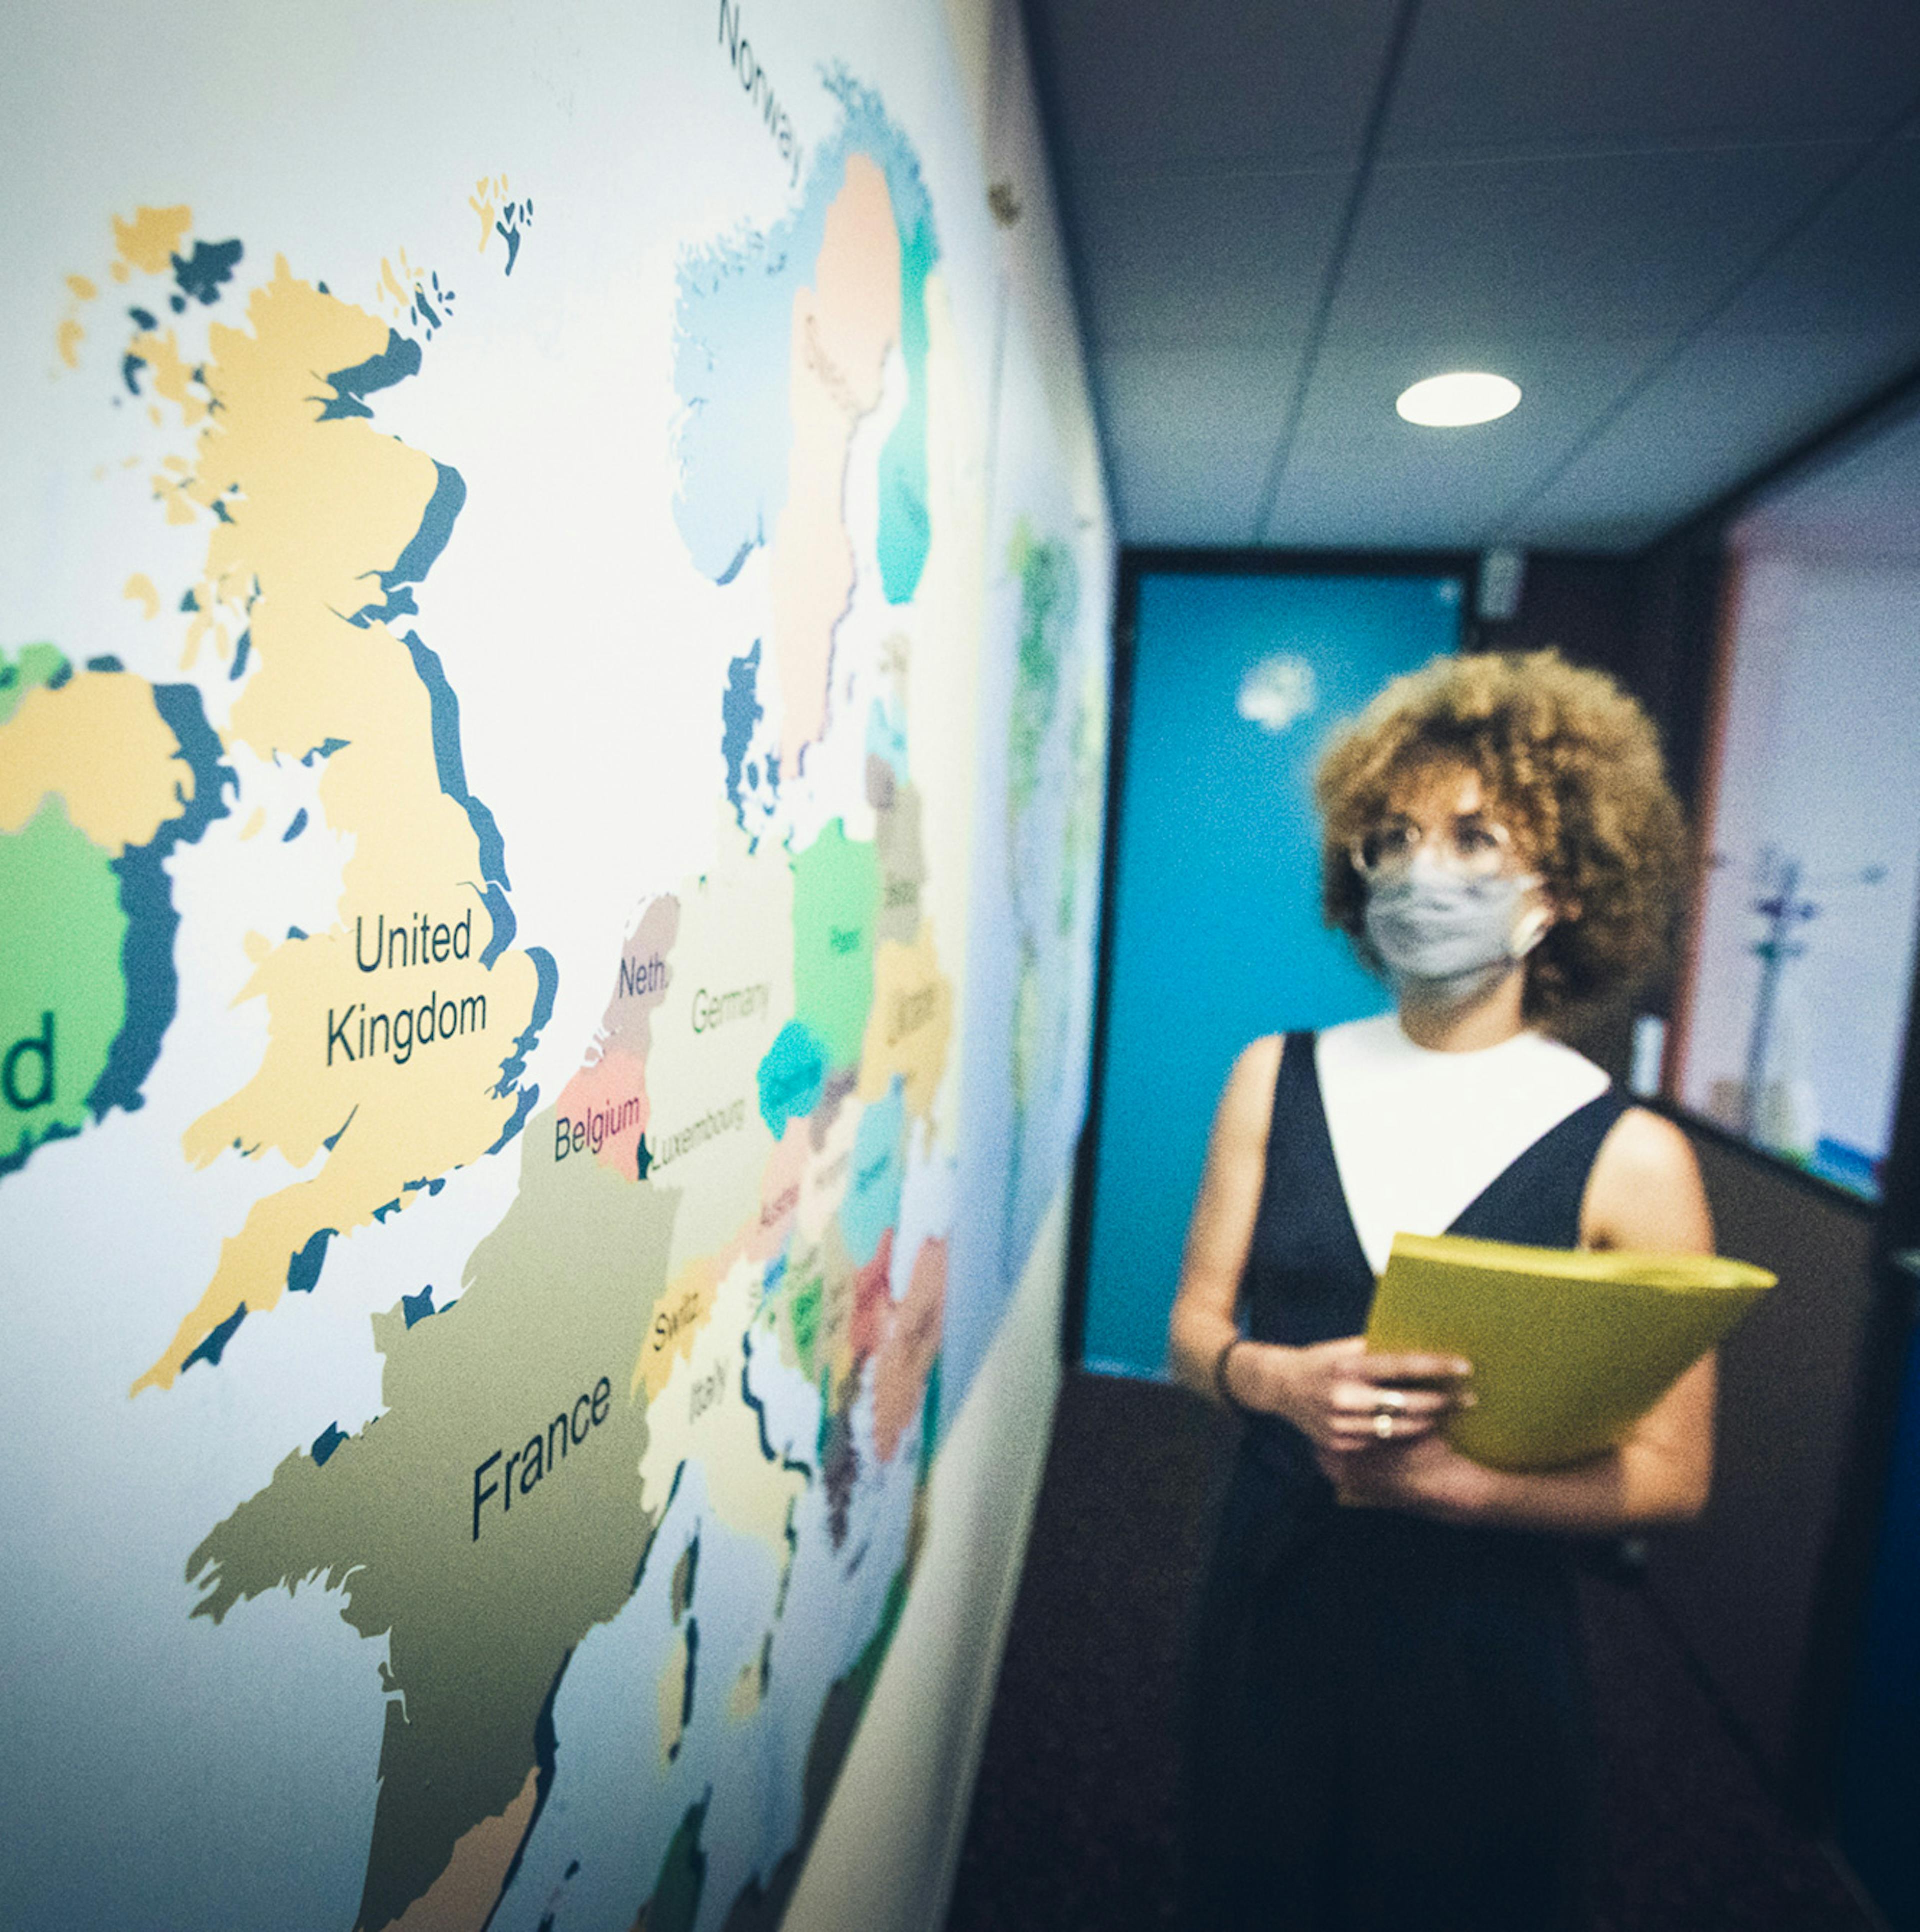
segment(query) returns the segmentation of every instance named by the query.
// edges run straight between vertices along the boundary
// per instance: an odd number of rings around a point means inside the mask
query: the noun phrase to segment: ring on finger
[[[1373,1432],[1377,1438],[1383,1442],[1391,1439],[1394,1434],[1394,1412],[1390,1408],[1381,1406],[1376,1408],[1373,1418]]]
[[[1405,1413],[1409,1407],[1409,1398],[1404,1392],[1396,1389],[1384,1388],[1376,1390],[1373,1412],[1376,1417],[1384,1414]]]

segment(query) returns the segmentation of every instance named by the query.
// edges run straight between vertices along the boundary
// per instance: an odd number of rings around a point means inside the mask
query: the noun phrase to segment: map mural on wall
[[[1017,515],[1001,515],[987,401],[996,284],[977,160],[939,33],[843,8],[753,21],[729,5],[556,11],[531,46],[505,10],[377,15],[385,72],[411,74],[408,134],[324,52],[305,64],[150,26],[121,53],[140,84],[106,140],[61,86],[118,15],[38,23],[18,65],[16,132],[85,158],[10,243],[9,472],[0,502],[0,1220],[15,1490],[4,1592],[9,1761],[32,1770],[0,1832],[9,1912],[21,1927],[742,1928],[777,1924],[912,1588],[935,1454],[1065,1171],[1083,1089],[1104,724],[1101,560],[1032,458]],[[248,109],[223,84],[251,59],[279,91]],[[1006,1123],[994,1161],[974,1162],[962,1117]]]
[[[981,662],[978,836],[972,860],[977,915],[969,949],[967,985],[974,1004],[963,1042],[963,1166],[951,1257],[973,1292],[949,1309],[943,1370],[950,1393],[968,1388],[1032,1252],[1042,1222],[1071,1172],[1086,1103],[1095,988],[1085,966],[1095,946],[1105,794],[1109,686],[1104,533],[1077,514],[1067,488],[1038,360],[1017,322],[1008,328],[999,396],[989,541],[990,650]]]

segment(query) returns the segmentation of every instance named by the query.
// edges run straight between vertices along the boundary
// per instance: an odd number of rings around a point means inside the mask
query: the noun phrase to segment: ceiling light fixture
[[[1412,385],[1400,395],[1395,405],[1398,414],[1409,422],[1429,427],[1466,427],[1493,420],[1509,413],[1521,400],[1522,392],[1517,384],[1502,376],[1484,371],[1460,371],[1434,376]]]

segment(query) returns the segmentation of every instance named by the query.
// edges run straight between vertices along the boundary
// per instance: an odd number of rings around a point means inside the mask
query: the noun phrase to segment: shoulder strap
[[[1269,1181],[1277,1169],[1284,1166],[1303,1130],[1310,1127],[1315,1112],[1322,1112],[1315,1060],[1316,1034],[1310,1030],[1286,1033],[1270,1114],[1266,1167]]]
[[[1581,1207],[1592,1167],[1606,1137],[1622,1115],[1636,1102],[1611,1086],[1550,1130],[1518,1156],[1458,1217],[1448,1232],[1530,1245],[1569,1248],[1578,1245]]]

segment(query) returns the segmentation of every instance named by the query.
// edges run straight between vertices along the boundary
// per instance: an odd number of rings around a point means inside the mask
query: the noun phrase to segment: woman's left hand
[[[1364,1506],[1393,1508],[1441,1516],[1470,1516],[1484,1496],[1488,1472],[1451,1448],[1442,1435],[1436,1432],[1400,1442],[1388,1441],[1341,1453],[1319,1452],[1320,1468],[1334,1484],[1343,1502]]]

